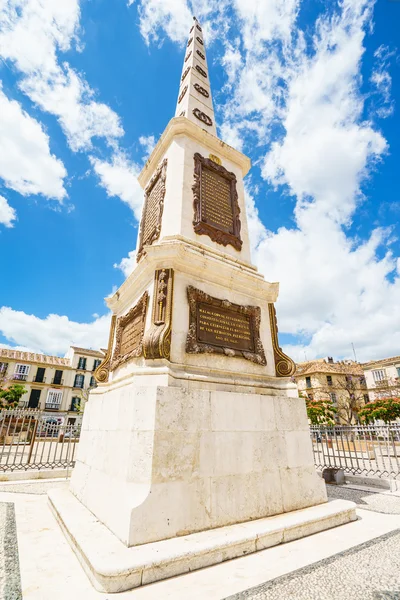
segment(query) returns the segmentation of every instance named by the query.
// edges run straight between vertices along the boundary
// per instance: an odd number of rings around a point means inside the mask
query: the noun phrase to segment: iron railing
[[[65,423],[66,417],[58,414],[53,416],[36,409],[14,409],[0,411],[0,472],[22,470],[37,469],[74,468],[76,448],[80,433],[80,423],[69,424]]]
[[[318,471],[328,467],[343,469],[345,473],[366,476],[376,476],[381,478],[400,479],[400,423],[392,423],[388,425],[374,425],[336,426],[332,427],[322,426],[311,426],[310,431],[313,448],[315,465]]]

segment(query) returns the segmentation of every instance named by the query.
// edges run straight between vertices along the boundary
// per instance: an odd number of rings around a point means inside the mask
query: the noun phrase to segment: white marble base
[[[186,573],[297,539],[356,520],[355,504],[344,500],[337,500],[316,506],[280,515],[219,528],[171,539],[128,548],[67,490],[61,489],[54,489],[49,492],[50,505],[63,531],[86,573],[96,589],[103,592],[115,593],[134,588],[181,574]]]

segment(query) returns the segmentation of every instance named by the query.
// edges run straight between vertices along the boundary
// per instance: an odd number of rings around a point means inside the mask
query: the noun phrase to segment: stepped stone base
[[[344,500],[337,500],[312,507],[280,515],[219,528],[171,539],[128,548],[67,490],[55,489],[49,492],[50,505],[71,546],[94,587],[101,592],[116,593],[189,572],[297,539],[356,520],[355,504]]]

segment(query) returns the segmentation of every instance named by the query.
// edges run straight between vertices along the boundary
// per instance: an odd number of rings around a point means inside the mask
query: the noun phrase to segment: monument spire
[[[217,136],[207,61],[202,29],[195,16],[193,18],[193,24],[190,30],[183,66],[181,77],[175,117],[184,116],[213,135]]]

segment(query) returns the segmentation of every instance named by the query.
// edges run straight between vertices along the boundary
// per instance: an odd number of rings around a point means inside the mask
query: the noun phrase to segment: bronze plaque
[[[240,211],[236,186],[236,177],[234,173],[228,171],[221,165],[209,158],[204,158],[197,152],[194,156],[195,167],[194,174],[195,183],[192,188],[194,196],[194,218],[193,223],[195,232],[201,235],[208,235],[212,240],[225,246],[229,244],[240,251],[242,246],[242,241],[240,237],[240,230],[241,226],[239,217]]]
[[[115,345],[111,367],[111,371],[115,369],[123,363],[132,358],[136,358],[142,355],[143,351],[143,338],[148,300],[149,294],[145,292],[134,307],[129,310],[127,314],[121,317],[117,320]]]
[[[197,303],[197,338],[199,342],[225,347],[229,347],[238,350],[254,352],[254,344],[250,316],[241,314],[234,310],[214,306],[204,303]]]
[[[140,228],[139,248],[137,254],[137,262],[144,255],[144,246],[150,245],[159,237],[161,229],[161,224],[166,186],[166,175],[167,159],[164,159],[151,180],[145,191],[145,199]]]
[[[189,330],[186,343],[186,352],[191,353],[219,353],[230,357],[239,356],[260,365],[266,365],[266,360],[260,336],[261,309],[257,306],[239,305],[213,297],[189,285],[187,290],[189,305]]]

